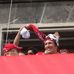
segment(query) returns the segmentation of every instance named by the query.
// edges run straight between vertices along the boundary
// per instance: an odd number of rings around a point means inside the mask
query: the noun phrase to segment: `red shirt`
[[[37,55],[45,55],[44,52],[39,52],[37,53],[35,54]]]

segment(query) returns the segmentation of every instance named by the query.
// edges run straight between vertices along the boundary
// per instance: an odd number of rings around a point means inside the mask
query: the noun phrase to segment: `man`
[[[45,37],[47,38],[44,42],[44,43],[45,53],[44,51],[45,54],[49,53],[53,54],[51,53],[58,53],[59,40],[59,34],[60,33],[56,32],[53,34],[49,34]]]
[[[25,54],[21,53],[22,47],[19,47],[13,44],[13,43],[9,43],[5,45],[3,49],[4,55],[5,56],[14,56],[19,55],[23,55]]]
[[[51,34],[47,35],[45,40],[44,41],[44,50],[45,48],[44,52],[40,52],[35,55],[44,54],[42,55],[47,54],[54,54],[58,53],[58,41],[57,41],[59,38],[59,36],[57,36],[54,34]],[[54,37],[54,35],[55,35],[55,36]],[[57,38],[58,38],[58,39],[57,40]]]

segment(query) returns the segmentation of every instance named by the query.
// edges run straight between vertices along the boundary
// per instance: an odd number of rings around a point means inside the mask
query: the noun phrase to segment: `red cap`
[[[21,47],[19,47],[11,43],[9,43],[5,45],[3,49],[3,51],[7,51],[6,52],[10,50],[15,48],[15,49],[19,51],[23,48]]]

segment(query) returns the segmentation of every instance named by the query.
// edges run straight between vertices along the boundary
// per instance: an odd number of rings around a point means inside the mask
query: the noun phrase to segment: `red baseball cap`
[[[19,51],[22,50],[22,47],[19,47],[11,43],[9,43],[5,45],[3,49],[3,51],[7,52],[8,51],[15,48],[15,49]]]

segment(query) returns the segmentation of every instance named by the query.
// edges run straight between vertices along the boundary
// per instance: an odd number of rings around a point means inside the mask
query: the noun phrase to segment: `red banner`
[[[47,55],[34,55],[20,56],[6,56],[8,57],[4,56],[0,57],[0,74],[74,74],[74,54],[51,54]]]

